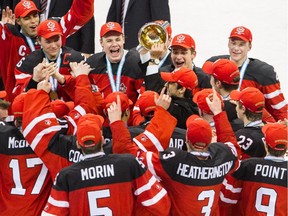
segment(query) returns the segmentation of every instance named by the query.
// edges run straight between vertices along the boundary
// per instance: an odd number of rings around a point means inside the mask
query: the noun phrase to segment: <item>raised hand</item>
[[[213,113],[215,115],[220,114],[218,113],[222,112],[222,103],[220,99],[217,95],[217,93],[215,89],[213,87],[213,93],[209,95],[206,98],[207,105],[208,105],[210,109]],[[212,98],[212,100],[209,99]]]
[[[49,76],[50,78],[49,74],[47,74],[44,80],[43,80],[37,84],[37,90],[43,90],[48,93],[50,92],[51,88],[51,83],[49,81]]]
[[[33,74],[32,78],[34,81],[39,82],[43,80],[43,78],[44,80],[47,74],[47,70],[44,70],[46,66],[47,63],[45,58],[44,57],[41,63],[39,63],[36,67],[35,66],[33,70]]]
[[[14,15],[12,11],[9,7],[8,5],[5,10],[4,8],[2,11],[2,15],[1,20],[3,23],[4,24],[8,24],[6,23],[10,24],[15,25],[15,13]]]
[[[160,106],[166,110],[168,109],[170,105],[172,100],[170,96],[166,94],[165,95],[166,87],[163,87],[160,94],[158,98],[157,97],[156,93],[154,97],[155,103],[158,106]]]
[[[81,61],[80,63],[74,62],[70,62],[70,64],[69,64],[72,71],[71,72],[72,76],[75,77],[79,76],[80,75],[84,75],[82,74],[88,75],[92,69],[91,68],[89,64],[85,63],[85,61]]]
[[[120,97],[121,96],[117,95],[117,103],[113,102],[107,110],[108,114],[108,119],[109,117],[110,124],[116,121],[121,120],[122,111],[121,108],[121,102]]]
[[[154,58],[161,59],[162,55],[166,52],[166,47],[164,43],[156,43],[151,46],[150,54],[151,58]]]

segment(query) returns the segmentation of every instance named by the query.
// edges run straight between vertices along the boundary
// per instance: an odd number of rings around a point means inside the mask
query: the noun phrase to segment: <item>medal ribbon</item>
[[[57,84],[58,84],[56,79],[54,77],[50,76],[49,79],[50,84],[51,82],[51,89],[52,91],[56,91],[57,89]],[[56,60],[57,68],[57,69],[60,74],[59,70],[60,72],[61,60],[62,49],[61,47],[58,55],[58,56]],[[45,56],[47,62],[50,63],[50,61],[45,53],[43,49],[42,50]]]
[[[35,51],[35,47],[33,42],[31,38],[25,35],[25,34],[22,30],[21,28],[20,32],[23,36],[24,34],[24,36],[29,47],[31,51],[31,52]]]
[[[240,79],[239,83],[238,90],[240,90],[242,83],[245,72],[250,60],[247,58],[244,62],[241,68],[240,73]]]
[[[119,91],[120,87],[121,75],[123,67],[126,58],[126,54],[129,52],[126,50],[124,50],[124,52],[118,67],[116,77],[116,84],[115,86],[115,82],[114,78],[111,64],[106,54],[106,59],[107,71],[110,83],[111,89],[112,87],[112,92]]]

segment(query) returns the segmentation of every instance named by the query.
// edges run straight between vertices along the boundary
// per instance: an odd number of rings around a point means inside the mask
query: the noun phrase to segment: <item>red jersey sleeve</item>
[[[177,122],[176,118],[175,118],[167,111],[161,107],[157,106],[153,117],[143,133],[133,138],[134,143],[144,152],[148,151],[157,152],[162,151],[169,147],[169,142],[173,132],[176,126]]]
[[[60,21],[60,25],[61,25],[64,38],[65,40],[65,37],[68,37],[77,31],[94,16],[94,0],[74,0],[70,9],[61,19]]]

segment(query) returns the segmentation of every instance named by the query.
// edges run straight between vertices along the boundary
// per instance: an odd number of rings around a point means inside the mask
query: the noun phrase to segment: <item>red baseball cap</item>
[[[0,91],[0,99],[2,99],[6,97],[7,96],[7,92],[5,91]]]
[[[212,138],[212,129],[209,123],[205,120],[204,120],[197,115],[191,115],[186,121],[187,131],[186,133],[187,141],[189,141],[195,148],[199,149],[203,149],[208,146],[211,142]],[[197,145],[197,143],[204,143],[205,145],[203,146]]]
[[[156,106],[155,101],[155,94],[157,99],[159,96],[160,95],[156,92],[154,91],[150,91],[148,90],[142,93],[138,100],[140,111],[143,116],[149,116],[149,114],[150,112],[155,110]]]
[[[59,100],[55,100],[50,103],[53,111],[58,119],[59,118],[60,118],[64,116],[65,115],[66,115],[71,111],[70,108],[67,103],[63,101],[58,99]]]
[[[116,22],[108,22],[103,25],[102,26],[100,32],[100,37],[102,37],[109,32],[114,31],[122,34],[123,33],[122,28],[120,24]]]
[[[173,72],[160,72],[160,74],[163,80],[167,82],[176,82],[182,86],[190,90],[193,90],[198,84],[198,80],[197,76],[194,71],[185,67],[175,69]]]
[[[287,127],[286,125],[278,123],[271,123],[267,124],[262,127],[262,131],[264,135],[266,144],[273,149],[278,150],[284,150],[286,149],[288,144],[287,135],[288,134]],[[284,144],[286,146],[284,147],[276,147],[280,144]]]
[[[23,0],[21,1],[15,6],[14,13],[16,18],[23,17],[27,16],[30,12],[34,11],[39,12],[38,8],[36,6],[33,1],[27,0]]]
[[[26,92],[24,93],[22,93],[16,96],[12,103],[11,108],[11,110],[15,118],[18,117],[22,117],[23,113],[24,105],[24,99],[27,94]]]
[[[197,104],[198,108],[205,112],[205,113],[209,114],[213,114],[208,105],[206,101],[206,99],[208,96],[211,101],[213,98],[213,90],[211,89],[204,89],[196,93],[193,97],[193,102]],[[219,99],[220,99],[222,104],[222,109],[224,106],[223,100],[219,93],[218,92],[217,95]]]
[[[238,76],[240,81],[240,74],[240,73],[237,65],[233,62],[227,59],[219,59],[213,63],[212,66],[211,70],[206,70],[206,73],[212,75],[220,81],[229,84],[234,85],[238,85],[239,83],[239,81],[235,82],[233,82],[233,79]]]
[[[238,38],[244,41],[249,42],[247,41],[252,42],[252,35],[251,31],[247,28],[243,26],[239,26],[234,28],[233,29],[230,34],[230,37],[228,38]]]
[[[37,35],[42,37],[46,39],[50,38],[56,35],[63,35],[62,33],[62,29],[60,25],[57,21],[53,20],[46,20],[42,22],[41,22],[37,28]]]
[[[107,96],[103,101],[103,105],[106,112],[107,112],[107,110],[113,102],[117,102],[117,95],[121,96],[120,97],[121,104],[121,108],[122,112],[123,112],[131,106],[133,105],[133,102],[128,98],[127,94],[126,94],[122,92],[113,92],[108,95]]]
[[[252,87],[248,87],[240,91],[236,90],[231,91],[230,95],[230,99],[235,100],[241,102],[243,106],[249,110],[254,113],[259,113],[263,112],[263,108],[265,107],[265,100],[264,96],[262,92],[256,88]]]
[[[80,145],[84,147],[90,147],[95,146],[101,142],[102,138],[102,127],[104,120],[103,116],[91,114],[87,114],[85,115],[80,117],[77,124],[77,130],[76,134],[77,140]],[[89,140],[93,141],[93,143],[88,145],[85,145],[86,140],[87,141]]]
[[[179,46],[184,48],[187,49],[194,48],[192,49],[196,50],[196,47],[194,39],[189,35],[187,34],[179,34],[175,36],[174,37],[172,41],[171,46],[171,47],[175,46]]]

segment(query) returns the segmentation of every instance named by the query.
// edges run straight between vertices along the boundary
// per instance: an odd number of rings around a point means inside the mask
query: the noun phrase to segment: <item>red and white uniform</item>
[[[43,50],[38,50],[21,59],[16,66],[14,73],[15,73],[16,82],[15,87],[13,90],[13,94],[16,96],[25,90],[26,91],[32,88],[37,88],[37,83],[32,79],[34,67],[41,63],[45,57]],[[60,63],[59,64],[59,73],[63,75],[70,75],[71,68],[70,67],[70,62],[76,62],[78,63],[86,59],[80,52],[79,52],[72,49],[68,47],[62,46],[61,51],[59,58]],[[61,85],[56,85],[53,83],[55,89],[51,89],[57,92],[58,98],[66,101],[70,101],[71,99],[70,95],[66,94]]]
[[[40,157],[48,169],[51,174],[52,178],[54,178],[61,168],[68,166],[83,159],[83,157],[76,145],[76,141],[74,136],[64,136],[67,135],[75,135],[77,128],[77,122],[80,116],[84,115],[88,112],[98,114],[97,111],[98,104],[100,104],[102,99],[100,93],[98,99],[92,94],[89,80],[87,75],[81,75],[74,79],[66,79],[66,84],[72,98],[74,98],[75,108],[66,116],[66,120],[60,119],[62,120],[57,119],[51,108],[49,95],[42,90],[35,91],[30,90],[25,97],[24,103],[23,122],[23,134],[30,145],[38,157]],[[75,81],[75,92],[73,93],[74,89],[70,87],[73,86]]]
[[[214,117],[215,124],[218,140],[222,142],[210,144],[208,148],[210,155],[209,159],[205,160],[201,160],[197,158],[197,152],[188,152],[173,148],[169,148],[159,153],[155,153],[156,151],[151,148],[153,152],[141,149],[141,144],[145,148],[147,142],[144,135],[139,135],[140,139],[134,140],[129,142],[129,133],[125,127],[124,123],[120,121],[113,122],[110,126],[112,131],[113,145],[113,152],[129,152],[140,157],[148,168],[161,182],[168,192],[171,200],[171,215],[213,215],[219,215],[219,208],[218,203],[220,195],[220,190],[224,179],[227,174],[238,167],[239,163],[238,159],[240,154],[240,149],[233,131],[229,123],[226,113],[222,112]],[[151,123],[147,126],[146,130],[151,132],[159,140],[166,136],[171,136],[173,131],[166,122],[162,123],[162,119],[166,119],[166,116],[161,113],[161,118],[152,118]],[[158,116],[157,108],[153,117]],[[164,150],[166,143],[163,144]]]
[[[79,162],[61,170],[56,179],[46,206],[42,215],[69,215],[73,216],[100,215],[113,215],[118,216],[127,215],[134,215],[133,210],[136,205],[141,205],[154,215],[169,215],[170,201],[167,192],[159,183],[156,179],[145,167],[143,163],[130,154],[122,154],[124,155],[115,154],[105,155],[102,151],[91,155],[86,155],[84,161]]]
[[[287,117],[287,112],[288,106],[280,87],[280,83],[277,74],[272,66],[266,63],[254,58],[249,58],[249,64],[248,64],[244,74],[243,79],[240,90],[241,90],[247,87],[254,87],[260,90],[264,94],[265,100],[265,107],[269,113],[273,116],[275,120],[282,120]],[[220,56],[216,56],[212,57],[205,62],[202,68],[209,67],[211,64],[211,62],[215,62],[218,59],[222,58],[229,59],[230,55],[222,55]],[[238,69],[241,71],[241,68]]]
[[[239,215],[249,215],[258,216],[262,215],[277,216],[287,216],[287,162],[283,158],[268,156],[264,158],[252,158],[241,161],[241,165],[237,171],[227,177],[223,183],[221,201],[227,204],[238,204],[232,206],[232,212],[236,212]]]
[[[4,24],[0,21],[0,48],[0,70],[3,81],[7,95],[7,101],[13,101],[13,97],[12,92],[15,85],[15,81],[14,70],[17,63],[24,57],[32,52],[25,37],[19,30],[16,26],[8,24]],[[75,32],[91,19],[94,13],[94,0],[74,0],[70,10],[61,18],[60,22],[63,32],[63,44],[65,44],[65,39],[71,35]]]
[[[0,121],[0,138],[1,142],[0,149],[0,156],[1,160],[0,167],[0,215],[11,216],[17,215],[22,216],[31,216],[40,215],[49,196],[52,185],[52,180],[47,168],[42,161],[33,151],[23,136],[20,130],[14,126],[8,124],[4,122]]]

